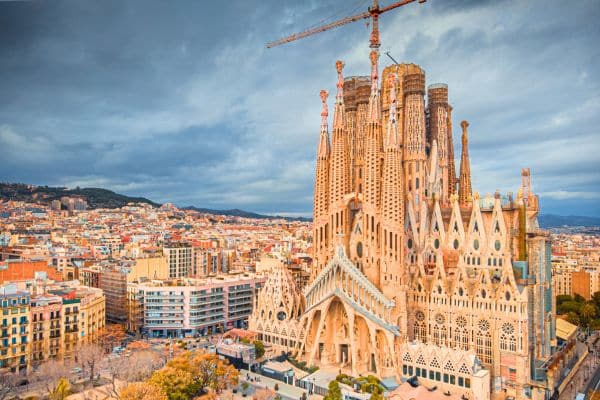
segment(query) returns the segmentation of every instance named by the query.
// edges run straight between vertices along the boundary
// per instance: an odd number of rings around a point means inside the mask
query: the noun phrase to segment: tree
[[[100,362],[103,358],[105,354],[103,349],[100,345],[93,343],[87,343],[80,346],[79,347],[76,357],[78,364],[81,365],[82,369],[89,372],[89,380],[92,384],[97,371],[97,367]]]
[[[590,329],[593,330],[600,330],[600,319],[595,319],[591,321],[590,325]]]
[[[574,301],[565,301],[559,306],[557,306],[557,310],[559,314],[566,314],[570,312],[572,312],[579,313],[581,306],[582,308],[582,303]]]
[[[265,354],[265,348],[263,342],[259,340],[255,340],[254,342],[255,352],[256,358],[259,359]]]
[[[587,302],[589,303],[586,303],[581,307],[579,315],[580,315],[580,319],[583,325],[587,327],[590,323],[593,318],[597,315],[598,311],[597,307],[591,302]]]
[[[370,395],[370,400],[384,400],[383,394],[382,390],[378,387],[372,391],[371,397]]]
[[[33,376],[33,381],[40,382],[50,394],[55,392],[62,378],[68,378],[70,374],[69,368],[64,363],[64,362],[51,359],[41,364]]]
[[[279,387],[278,383],[275,383],[274,388],[273,388],[275,391],[279,391]]]
[[[156,352],[146,350],[132,352],[130,357],[121,357],[114,359],[108,360],[103,367],[108,370],[110,380],[111,394],[118,399],[120,398],[120,385],[127,383],[140,382],[149,379],[153,372],[162,367],[163,363],[161,358]]]
[[[154,373],[150,379],[150,381],[159,386],[167,393],[170,400],[190,399],[189,397],[205,392],[206,393],[211,391],[219,393],[226,388],[232,385],[237,385],[238,381],[238,371],[226,361],[219,359],[217,355],[200,352],[193,353],[189,352],[185,352],[169,361],[164,368]]]
[[[247,394],[247,390],[248,390],[250,386],[248,382],[244,381],[241,386],[242,388],[242,395],[245,397]]]
[[[70,385],[68,379],[62,376],[58,381],[54,390],[49,393],[49,400],[64,400],[70,393]]]
[[[134,382],[136,383],[131,383],[126,386],[120,391],[119,396],[120,400],[168,400],[167,396],[164,392],[162,388],[152,383],[146,382]]]
[[[585,302],[585,298],[579,294],[576,293],[574,296],[574,301],[579,303],[583,303]]]
[[[111,352],[115,346],[120,346],[122,342],[126,337],[125,326],[118,324],[111,324],[106,326],[98,333],[98,342],[105,352]]]
[[[338,380],[334,380],[329,383],[328,387],[328,391],[327,395],[322,399],[324,400],[342,400],[342,395],[341,390],[339,384],[337,381]]]
[[[565,320],[567,320],[571,324],[579,326],[580,324],[580,320],[579,315],[575,312],[571,312],[573,311],[566,313]]]
[[[591,302],[592,301],[600,310],[600,292],[595,292],[592,296]]]
[[[556,298],[556,302],[557,306],[558,306],[567,301],[574,301],[573,297],[569,295],[557,295]]]
[[[0,400],[5,400],[11,398],[14,394],[18,386],[19,382],[22,378],[18,374],[7,372],[6,373],[0,372]]]
[[[192,359],[193,365],[197,368],[198,374],[197,380],[202,389],[211,389],[218,393],[232,385],[237,385],[239,377],[239,374],[237,370],[225,360],[221,360],[216,354],[198,353]]]
[[[191,372],[175,368],[170,366],[166,366],[160,370],[155,372],[150,379],[149,382],[161,388],[165,394],[166,392],[169,400],[189,400],[190,397],[198,393],[200,388],[196,383],[193,375]]]

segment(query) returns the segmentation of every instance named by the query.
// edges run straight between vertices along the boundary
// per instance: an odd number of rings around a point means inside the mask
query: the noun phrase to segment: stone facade
[[[310,282],[303,289],[293,286],[282,265],[274,269],[278,271],[266,284],[249,325],[263,340],[306,361],[308,365],[330,366],[355,376],[370,374],[400,382],[412,377],[472,399],[501,398],[546,398],[555,390],[562,366],[556,355],[560,353],[555,334],[555,308],[550,271],[550,248],[548,234],[538,229],[538,198],[530,191],[529,170],[522,170],[522,185],[516,197],[498,193],[481,197],[471,189],[471,170],[468,149],[468,122],[462,121],[460,172],[456,177],[452,128],[452,108],[448,103],[448,87],[444,84],[431,84],[425,104],[425,73],[418,65],[406,64],[385,67],[379,88],[378,51],[371,51],[371,77],[342,78],[342,62],[336,64],[338,80],[335,102],[333,136],[329,142],[327,92],[321,91],[323,106],[314,191],[313,266]]]

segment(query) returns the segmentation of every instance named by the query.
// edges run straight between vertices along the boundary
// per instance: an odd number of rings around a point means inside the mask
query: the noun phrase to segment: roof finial
[[[338,100],[342,100],[343,98],[343,91],[344,81],[343,77],[342,72],[344,65],[343,61],[337,60],[336,63],[336,68],[338,76],[337,87],[337,96],[336,96]]]
[[[343,61],[337,60],[336,63],[336,68],[338,76],[337,87],[337,93],[335,103],[334,115],[333,120],[333,125],[334,129],[343,129],[345,123],[344,110],[345,112],[343,93],[344,80],[342,72],[344,65]]]
[[[469,125],[468,121],[464,120],[462,122],[461,120],[462,134],[462,141],[464,147],[468,139],[467,129]]]

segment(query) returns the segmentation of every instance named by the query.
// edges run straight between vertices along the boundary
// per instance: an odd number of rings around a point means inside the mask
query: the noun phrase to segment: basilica
[[[547,399],[554,393],[572,354],[572,346],[556,337],[555,303],[551,283],[549,235],[537,226],[538,198],[531,190],[529,169],[521,169],[521,186],[516,193],[493,193],[482,195],[472,190],[469,151],[469,122],[459,122],[460,155],[454,148],[453,109],[448,100],[448,85],[438,83],[425,86],[425,71],[416,64],[395,64],[378,71],[378,50],[370,52],[371,76],[343,77],[343,62],[337,61],[337,90],[333,106],[332,130],[328,129],[328,92],[321,91],[322,110],[315,174],[313,220],[313,260],[310,281],[300,288],[283,265],[274,267],[250,318],[250,327],[264,342],[305,362],[310,366],[330,367],[353,376],[370,375],[399,384],[411,378],[469,399]]]

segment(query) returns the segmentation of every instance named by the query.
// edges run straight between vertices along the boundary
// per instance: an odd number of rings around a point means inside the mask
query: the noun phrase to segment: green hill
[[[119,208],[131,203],[145,203],[154,206],[159,206],[161,205],[143,197],[132,197],[116,193],[107,189],[97,188],[80,188],[70,189],[62,187],[37,186],[18,183],[0,183],[0,199],[5,200],[22,201],[31,203],[48,204],[53,200],[57,200],[64,196],[79,197],[86,200],[89,208],[93,209],[98,208]]]

